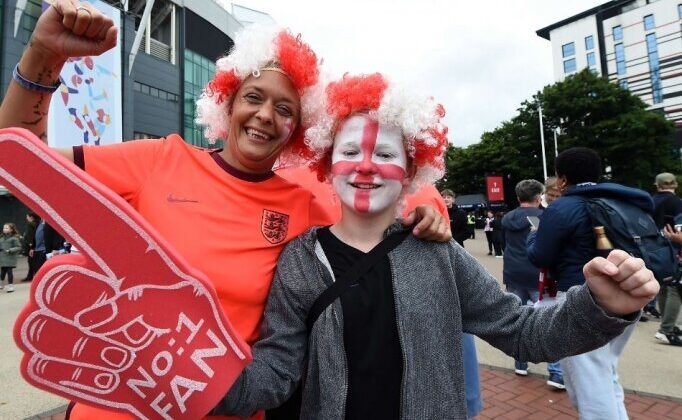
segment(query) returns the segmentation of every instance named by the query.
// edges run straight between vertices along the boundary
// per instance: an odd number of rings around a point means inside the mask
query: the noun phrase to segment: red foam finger
[[[33,282],[34,293],[38,306],[67,319],[73,320],[77,314],[99,302],[104,301],[116,295],[118,291],[116,287],[112,285],[108,278],[98,273],[86,269],[81,266],[85,263],[83,255],[68,254],[55,257],[47,261],[40,271],[45,274]]]
[[[122,199],[71,163],[52,151],[31,133],[22,129],[2,129],[0,133],[0,183],[54,227],[79,249],[82,255],[55,258],[44,265],[34,277],[31,299],[17,319],[15,326],[15,340],[23,351],[22,372],[30,383],[64,397],[106,408],[121,408],[139,417],[199,418],[215,406],[250,360],[250,349],[234,331],[220,308],[215,290],[205,276],[193,269]],[[121,378],[134,378],[132,384],[122,379],[114,386],[107,376],[77,376],[68,387],[56,379],[70,377],[79,359],[91,361],[100,360],[107,366],[122,364]],[[35,336],[38,329],[52,328],[55,320],[76,327],[77,332],[54,331],[55,340],[46,342]],[[83,345],[84,337],[96,337],[103,341],[122,342],[131,352],[132,363],[126,365],[126,355],[115,349],[94,345],[92,340]],[[42,344],[55,347],[51,352],[62,357],[47,359]],[[48,361],[50,369],[35,369],[36,360]],[[40,315],[49,318],[38,324],[32,322]],[[113,387],[104,397],[101,388]],[[172,395],[175,400],[166,403],[165,399]],[[168,366],[158,365],[168,359]]]
[[[133,353],[118,343],[106,337],[101,337],[85,334],[75,326],[62,320],[52,318],[47,314],[34,312],[33,316],[29,317],[24,324],[22,329],[23,343],[27,346],[26,350],[32,353],[41,355],[45,358],[67,362],[83,367],[101,370],[121,371],[128,368],[133,361]]]
[[[0,181],[25,204],[33,209],[90,260],[94,267],[89,267],[113,279],[120,279],[133,285],[139,283],[173,284],[182,272],[177,267],[176,257],[167,251],[169,247],[146,221],[120,197],[48,147],[27,130],[17,129],[2,129],[0,133]],[[112,246],[112,238],[116,238],[116,246]]]

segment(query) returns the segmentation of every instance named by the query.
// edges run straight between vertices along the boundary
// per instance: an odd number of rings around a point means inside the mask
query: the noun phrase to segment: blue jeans
[[[602,347],[580,355],[568,357],[561,360],[566,388],[573,404],[579,414],[581,420],[595,420],[599,419],[626,420],[628,416],[625,408],[623,387],[619,384],[617,370],[619,358],[636,325],[627,326],[623,333]]]
[[[531,305],[538,301],[539,297],[539,291],[537,287],[533,288],[526,287],[513,284],[507,284],[507,291],[515,295],[521,299],[522,304]],[[562,376],[562,369],[559,361],[552,363],[547,363],[547,369],[549,374],[557,374]]]
[[[480,383],[478,365],[474,338],[472,335],[464,333],[462,337],[463,360],[465,381],[465,393],[467,409],[467,417],[472,418],[479,414],[482,409],[482,402],[480,388]]]

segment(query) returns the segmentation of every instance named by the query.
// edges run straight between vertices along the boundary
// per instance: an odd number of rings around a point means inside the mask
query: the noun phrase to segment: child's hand
[[[584,266],[583,270],[587,284],[594,297],[595,301],[608,313],[623,316],[640,310],[656,296],[659,290],[659,285],[650,270],[646,268],[643,260],[633,257],[621,250],[613,250],[606,259],[599,257],[593,259]]]

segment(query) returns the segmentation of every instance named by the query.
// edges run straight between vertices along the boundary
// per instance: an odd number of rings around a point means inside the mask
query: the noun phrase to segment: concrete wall
[[[576,69],[579,71],[587,67],[587,51],[585,48],[585,37],[593,36],[594,49],[589,51],[595,53],[596,67],[597,72],[601,73],[601,65],[599,61],[599,47],[596,18],[592,15],[564,26],[552,31],[550,36],[552,47],[554,78],[558,81],[563,79],[566,75],[564,71],[563,63],[565,59],[562,55],[562,46],[573,41],[575,45],[575,51]]]

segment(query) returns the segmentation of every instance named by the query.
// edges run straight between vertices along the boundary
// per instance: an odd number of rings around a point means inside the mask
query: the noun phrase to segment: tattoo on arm
[[[34,117],[32,120],[26,120],[20,122],[23,124],[29,126],[35,126],[41,123],[43,119],[47,114],[46,110],[43,110],[43,103],[45,98],[45,94],[41,94],[35,104],[33,105],[32,110],[33,110],[31,115]]]
[[[49,106],[49,100],[45,100],[47,94],[41,94],[36,102],[32,107],[32,119],[21,121],[21,123],[27,126],[36,126],[40,124],[47,115],[47,111],[46,107]],[[35,83],[43,84],[54,83],[53,74],[53,69],[47,67],[43,67],[40,72],[38,72]]]

